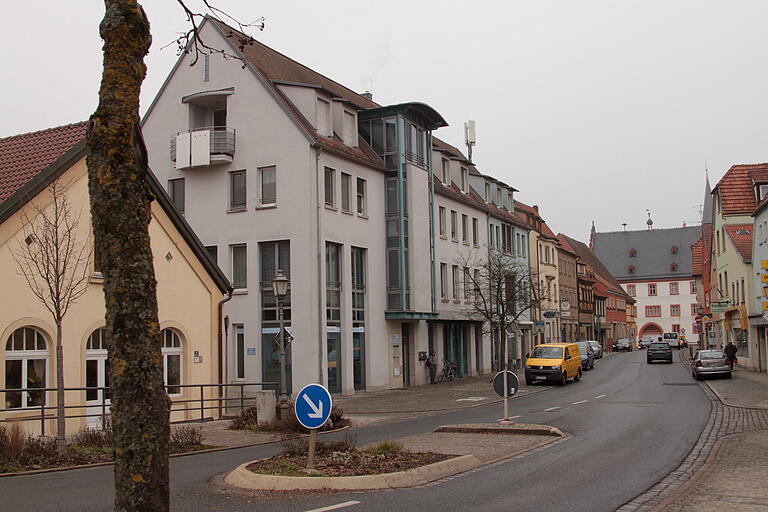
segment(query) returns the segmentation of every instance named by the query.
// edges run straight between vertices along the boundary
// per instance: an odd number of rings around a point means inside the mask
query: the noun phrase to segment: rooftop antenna
[[[476,139],[475,120],[470,120],[464,123],[465,143],[468,149],[468,159],[471,164],[472,162],[472,149],[476,144]]]
[[[646,209],[646,211],[648,215],[648,219],[646,222],[649,231],[650,230],[651,230],[653,226],[653,222],[651,218],[651,214],[649,209]]]
[[[625,222],[621,224],[623,228],[623,229],[626,233],[626,226],[629,225]]]

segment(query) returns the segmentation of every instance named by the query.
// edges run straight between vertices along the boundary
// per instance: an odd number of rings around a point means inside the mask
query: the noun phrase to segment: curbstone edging
[[[298,490],[369,490],[403,488],[423,485],[446,477],[482,466],[483,462],[474,455],[465,455],[400,472],[369,475],[342,477],[292,477],[269,475],[254,473],[246,468],[255,461],[247,462],[239,466],[225,477],[224,481],[227,485],[252,490],[270,490],[275,491]]]
[[[506,435],[527,435],[546,436],[565,437],[562,431],[555,427],[544,425],[538,425],[534,427],[524,427],[504,426],[503,428],[497,427],[476,427],[454,426],[448,425],[439,427],[433,432],[444,433],[488,433]]]

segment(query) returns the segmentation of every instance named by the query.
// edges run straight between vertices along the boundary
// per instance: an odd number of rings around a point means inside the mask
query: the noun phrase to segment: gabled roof
[[[557,238],[559,244],[559,248],[573,255],[574,256],[578,256],[574,250],[569,243],[567,238],[562,233],[558,233]]]
[[[620,284],[602,262],[589,248],[586,244],[565,235],[561,235],[562,237],[573,250],[581,262],[589,266],[597,279],[606,285],[607,290],[626,299],[629,297]]]
[[[697,226],[675,228],[594,233],[593,251],[601,260],[615,277],[622,280],[680,278],[692,275],[692,262],[691,247],[701,235],[701,228]],[[672,271],[672,264],[676,265]],[[672,251],[676,247],[676,253]]]
[[[85,132],[87,122],[83,122],[42,131],[0,139],[0,148],[5,148],[0,154],[0,167],[2,178],[6,183],[13,184],[14,190],[10,195],[0,198],[0,224],[5,221],[76,163],[86,157]],[[165,190],[152,172],[148,170],[144,174],[150,191],[198,258],[205,269],[222,292],[227,292],[232,289],[229,281],[218,266],[212,261],[205,247],[173,205]],[[48,160],[53,154],[58,155],[44,167],[40,168],[40,162]],[[47,149],[39,145],[51,141],[55,146]],[[25,143],[10,140],[29,137]],[[30,165],[19,165],[25,161],[30,161]],[[79,137],[74,136],[79,131]]]
[[[0,139],[0,204],[25,184],[82,140],[86,132],[87,122],[81,122],[29,133],[22,134]]]
[[[736,225],[724,225],[725,230],[735,247],[743,262],[750,263],[752,258],[752,244],[753,224],[738,224]]]
[[[768,162],[759,164],[745,164],[735,165],[730,168],[716,185],[713,191],[719,191],[722,215],[749,215],[753,213],[757,203],[754,189],[755,183],[768,183]]]

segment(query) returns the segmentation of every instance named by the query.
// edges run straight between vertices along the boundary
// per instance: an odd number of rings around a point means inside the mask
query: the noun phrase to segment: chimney
[[[371,92],[366,90],[366,91],[360,94],[362,97],[370,101],[373,101],[373,97]]]
[[[538,215],[539,213],[539,209],[538,205],[533,205],[533,208]]]

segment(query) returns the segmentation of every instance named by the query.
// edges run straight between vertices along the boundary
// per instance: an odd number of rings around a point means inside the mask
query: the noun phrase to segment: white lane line
[[[604,394],[602,395],[600,395],[594,398],[598,399],[602,398],[608,395]]]
[[[325,512],[329,511],[336,510],[354,505],[361,503],[358,501],[347,501],[339,504],[308,510],[305,512]]]
[[[588,402],[588,400],[583,400],[575,402],[571,403],[574,405],[577,405],[582,404]]]
[[[511,416],[507,418],[506,419],[507,420],[510,420],[522,417],[519,415],[515,415],[517,416]],[[503,421],[505,420],[504,418],[501,418],[496,421]]]
[[[555,407],[548,408],[543,410],[543,412],[547,412],[559,409],[562,407],[557,406]]]

